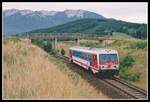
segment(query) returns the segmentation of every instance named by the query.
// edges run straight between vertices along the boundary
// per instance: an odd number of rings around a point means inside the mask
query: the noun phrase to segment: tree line
[[[132,23],[119,20],[108,19],[104,20],[96,19],[80,19],[82,20],[78,20],[74,21],[64,24],[49,28],[44,29],[40,29],[32,31],[30,32],[35,33],[76,33],[87,34],[100,35],[98,36],[107,35],[112,35],[113,32],[119,32],[124,33],[133,37],[141,39],[146,39],[147,37],[147,24]]]

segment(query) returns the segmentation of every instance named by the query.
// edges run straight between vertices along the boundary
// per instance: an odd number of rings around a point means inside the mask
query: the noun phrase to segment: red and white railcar
[[[70,61],[79,65],[88,70],[90,70],[94,73],[100,73],[102,75],[106,74],[111,75],[116,75],[118,74],[119,64],[119,59],[118,52],[116,50],[100,48],[94,48],[86,47],[74,46],[76,47],[71,47],[70,50]]]

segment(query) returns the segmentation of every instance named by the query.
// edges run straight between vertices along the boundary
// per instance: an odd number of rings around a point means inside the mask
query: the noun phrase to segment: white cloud
[[[127,21],[132,22],[143,23],[147,23],[148,13],[148,3],[146,2],[106,2],[85,2],[87,3],[81,2],[66,2],[68,3],[62,2],[57,3],[47,2],[28,2],[3,2],[2,9],[3,7],[3,10],[15,8],[16,9],[30,9],[35,11],[36,10],[45,10],[62,11],[66,9],[81,9],[90,11],[95,12],[109,18],[113,18]]]

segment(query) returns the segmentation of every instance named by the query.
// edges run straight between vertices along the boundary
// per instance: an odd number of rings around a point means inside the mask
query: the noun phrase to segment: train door
[[[97,70],[98,70],[98,65],[97,60],[97,56],[98,55],[94,54],[92,56],[92,67]]]

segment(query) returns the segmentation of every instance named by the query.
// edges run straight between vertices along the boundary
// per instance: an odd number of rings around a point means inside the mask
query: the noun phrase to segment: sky
[[[120,20],[131,22],[140,23],[148,23],[148,3],[146,2],[85,2],[53,2],[55,3],[49,2],[3,2],[2,4],[2,8],[3,10],[10,9],[18,9],[22,10],[25,9],[29,9],[35,11],[43,10],[56,11],[63,11],[67,9],[73,9],[78,10],[76,9],[81,9],[97,13],[106,17],[107,18],[114,18]]]

